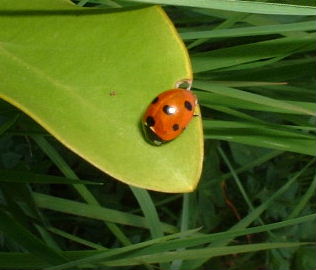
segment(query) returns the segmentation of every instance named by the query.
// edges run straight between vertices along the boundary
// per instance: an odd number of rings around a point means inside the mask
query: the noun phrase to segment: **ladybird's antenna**
[[[192,84],[192,80],[190,79],[184,79],[182,80],[177,82],[175,86],[177,87],[175,88],[183,88],[181,89],[191,90]]]

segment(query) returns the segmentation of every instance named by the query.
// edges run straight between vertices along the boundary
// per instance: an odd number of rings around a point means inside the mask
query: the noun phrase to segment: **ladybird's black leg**
[[[198,107],[195,107],[193,115],[193,117],[201,116],[200,115],[199,113],[201,112],[198,110]]]

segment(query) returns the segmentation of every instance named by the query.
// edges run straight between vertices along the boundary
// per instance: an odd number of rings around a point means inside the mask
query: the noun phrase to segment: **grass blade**
[[[193,71],[196,73],[225,68],[239,65],[257,61],[277,57],[282,58],[301,51],[309,50],[314,50],[315,35],[309,34],[303,37],[288,37],[252,43],[248,44],[225,48],[214,50],[208,52],[192,55],[191,60],[192,58]]]
[[[190,207],[190,199],[192,194],[183,194],[182,208],[181,221],[181,226],[180,228],[181,232],[185,231],[189,229],[190,217],[192,215]],[[170,266],[170,270],[176,270],[181,269],[181,266],[183,262],[183,260],[173,260]],[[182,247],[178,249],[180,251],[185,249],[186,248],[182,246]]]
[[[292,15],[308,15],[315,16],[316,11],[315,7],[309,6],[296,5],[292,5],[277,3],[254,2],[248,1],[217,0],[207,1],[209,0],[174,0],[171,2],[168,0],[128,0],[131,2],[150,3],[155,4],[178,5],[183,6],[205,8],[214,9],[235,11],[240,12],[244,12],[264,14]]]
[[[131,189],[139,204],[143,212],[146,222],[146,223],[150,230],[152,238],[156,238],[164,236],[163,235],[163,231],[161,226],[159,226],[160,222],[159,217],[154,204],[148,192],[148,191],[138,188],[130,186],[130,190]]]
[[[53,227],[48,227],[47,230],[55,234],[65,238],[71,241],[76,242],[91,248],[98,250],[105,250],[108,248],[103,247],[103,246],[81,238],[72,234],[70,234],[68,233]]]
[[[206,31],[191,31],[180,33],[180,36],[185,40],[207,38],[212,38],[235,37],[250,36],[261,35],[265,35],[283,33],[281,32],[308,31],[315,30],[316,26],[314,21],[308,21],[306,22],[302,22],[285,24],[269,25],[256,26],[235,28],[225,29],[218,29]]]
[[[163,238],[152,240],[126,247],[120,248],[115,250],[103,252],[87,251],[68,251],[61,253],[72,262],[66,264],[50,268],[48,269],[65,269],[70,267],[79,266],[86,264],[99,262],[116,254],[121,256],[126,252],[138,250],[148,247],[150,249],[151,245],[159,244],[159,248],[155,251],[163,251],[173,249],[177,247],[176,243],[177,241],[182,242],[180,246],[190,247],[208,243],[214,240],[236,237],[244,235],[263,232],[267,230],[272,230],[315,220],[316,216],[315,214],[298,218],[261,226],[259,226],[239,231],[231,231],[207,235],[195,236],[191,234],[196,233],[196,230],[192,230],[185,233],[181,233],[163,237]],[[21,253],[14,253],[0,252],[0,268],[5,269],[42,269],[50,266],[42,260],[29,254]],[[164,243],[164,241],[172,240],[175,239],[173,244]],[[181,239],[177,240],[176,237],[186,237],[184,236],[190,237],[187,239]]]
[[[307,168],[313,164],[314,160],[312,160],[302,169],[295,175],[289,179],[289,181],[279,189],[268,199],[258,207],[256,208],[245,217],[232,227],[228,232],[232,232],[244,229],[248,226],[255,220],[270,206],[273,201],[289,189],[294,182],[305,172]],[[183,269],[192,269],[192,270],[197,268],[213,256],[209,256],[211,257],[200,260],[195,260],[189,261],[184,265]],[[220,247],[226,245],[235,238],[234,237],[221,240],[214,241],[210,246]],[[266,226],[268,225],[263,225]]]
[[[229,255],[230,254],[236,254],[252,252],[267,250],[278,248],[287,248],[303,246],[312,243],[266,243],[262,244],[257,244],[241,245],[224,247],[208,248],[188,250],[169,252],[160,253],[156,254],[139,256],[133,257],[131,256],[124,259],[120,259],[106,262],[105,265],[110,266],[126,266],[137,265],[147,263],[169,262],[173,260],[183,260],[202,259],[212,257]]]
[[[0,182],[21,183],[27,183],[48,184],[90,184],[95,185],[102,184],[104,183],[97,183],[90,181],[85,181],[76,179],[72,179],[63,177],[48,175],[43,175],[29,172],[25,171],[20,171],[0,169]]]
[[[114,249],[96,254],[95,253],[91,254],[91,256],[81,259],[77,258],[78,259],[65,264],[57,266],[47,268],[46,270],[55,270],[66,269],[70,267],[76,266],[88,263],[98,263],[103,260],[111,257],[116,255],[120,255],[121,256],[132,251],[133,251],[145,248],[145,247],[166,241],[178,238],[179,237],[189,236],[189,235],[193,234],[198,231],[195,229],[196,230],[185,231],[187,232],[182,232],[163,237],[157,238],[151,240],[136,244],[125,247]]]
[[[56,211],[95,219],[100,220],[138,227],[145,228],[149,227],[144,218],[142,217],[112,209],[106,208],[96,205],[91,205],[70,200],[34,192],[33,195],[36,203],[39,207]],[[177,230],[175,227],[168,224],[161,224],[162,230],[171,233],[175,232]]]
[[[271,151],[266,154],[261,156],[260,158],[256,159],[251,162],[235,170],[235,173],[238,174],[242,173],[249,170],[266,162],[271,159],[272,159],[278,156],[284,152],[278,151]],[[232,173],[227,173],[223,175],[222,175],[216,183],[227,180],[228,178],[232,177]]]
[[[316,156],[315,140],[308,140],[300,138],[288,138],[284,137],[282,138],[271,136],[265,134],[261,134],[260,131],[255,130],[251,129],[237,130],[233,131],[231,128],[216,130],[215,129],[209,130],[205,130],[205,138],[215,140],[213,139],[233,142],[260,147],[285,151],[287,151],[304,154],[312,156]]]
[[[72,169],[68,165],[61,156],[49,143],[43,136],[37,135],[33,135],[32,137],[39,146],[59,169],[67,178],[75,179],[79,179]],[[83,185],[73,185],[74,188],[81,196],[87,203],[98,206],[99,204],[91,192]],[[125,245],[129,245],[130,243],[129,239],[125,236],[123,232],[115,224],[111,223],[105,223],[106,225],[117,238]]]
[[[0,208],[0,229],[4,234],[12,239],[31,253],[36,256],[51,264],[58,264],[63,263],[67,261],[65,257],[55,250],[50,248],[43,243],[36,237],[17,222],[7,213]]]
[[[316,183],[316,176],[314,176],[314,178],[311,184],[306,192],[302,197],[298,204],[296,206],[291,213],[288,218],[290,219],[296,217],[303,209],[304,211],[305,206],[310,199],[312,198],[315,193]]]
[[[279,100],[248,92],[232,88],[215,85],[209,82],[199,81],[194,81],[194,87],[200,89],[214,93],[219,95],[226,96],[249,102],[266,106],[281,108],[287,110],[313,116],[315,116],[316,114],[314,111],[294,105],[282,100]]]
[[[2,134],[15,124],[18,119],[20,115],[21,114],[16,114],[14,115],[5,122],[0,125],[0,135]]]
[[[316,138],[312,135],[307,133],[299,132],[295,130],[284,127],[283,128],[278,125],[268,124],[260,124],[248,122],[229,121],[215,120],[204,120],[206,129],[224,129],[228,127],[233,130],[236,129],[253,129],[260,130],[261,135],[262,134],[266,134],[271,136],[288,137],[293,138],[297,138],[313,140]]]
[[[256,103],[244,100],[240,100],[240,99],[213,93],[201,91],[195,91],[199,99],[201,105],[212,109],[212,105],[219,106],[224,106],[254,111],[258,111],[276,113],[288,114],[305,115],[306,113],[301,112],[288,109],[279,108],[274,106],[265,105],[261,104],[259,107]],[[306,102],[292,101],[286,100],[286,103],[306,109],[316,114],[315,104],[311,102]]]

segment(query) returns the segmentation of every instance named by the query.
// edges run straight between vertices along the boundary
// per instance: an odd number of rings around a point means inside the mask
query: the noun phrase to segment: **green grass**
[[[315,168],[315,29],[315,5],[308,6],[309,1],[233,1],[181,0],[173,1],[176,6],[167,6],[171,1],[130,1],[92,0],[76,1],[77,5],[96,6],[103,8],[121,8],[151,3],[161,3],[178,30],[189,52],[194,72],[193,90],[198,97],[202,110],[205,144],[205,152],[203,173],[197,190],[189,194],[167,194],[147,191],[122,184],[96,169],[64,147],[29,118],[7,103],[0,101],[0,269],[168,269],[173,270],[202,269],[235,270],[239,269],[310,270],[316,268],[315,249],[315,191],[316,183]]]

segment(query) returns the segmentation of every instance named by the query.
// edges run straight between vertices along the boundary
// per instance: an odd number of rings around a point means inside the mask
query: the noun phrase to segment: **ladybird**
[[[177,88],[175,89],[171,89],[161,93],[154,99],[148,107],[142,119],[145,135],[153,144],[160,145],[163,143],[171,141],[180,135],[189,123],[194,115],[195,108],[197,103],[197,97],[189,90]]]

